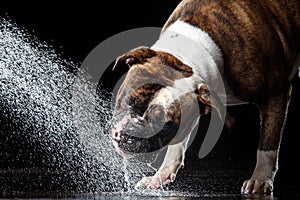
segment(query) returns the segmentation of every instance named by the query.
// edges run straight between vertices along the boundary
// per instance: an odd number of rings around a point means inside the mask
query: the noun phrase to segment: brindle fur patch
[[[220,48],[223,54],[225,67],[224,72],[230,87],[233,89],[234,94],[242,100],[258,103],[262,102],[265,98],[264,94],[271,95],[281,90],[281,80],[289,74],[293,67],[296,54],[300,48],[300,40],[298,39],[300,34],[300,1],[296,1],[280,0],[276,1],[266,0],[248,1],[220,0],[183,0],[174,11],[165,25],[163,31],[178,19],[199,27],[204,31],[208,33]],[[259,27],[259,32],[256,27]],[[261,54],[256,53],[261,51]]]
[[[137,64],[141,65],[148,61],[152,62],[157,65],[160,64],[167,66],[179,72],[184,76],[182,77],[188,77],[192,76],[193,73],[192,68],[187,65],[186,65],[179,60],[175,57],[168,53],[162,52],[157,52],[147,47],[142,46],[132,50],[129,52],[117,58],[115,64],[113,68],[114,70],[119,66],[123,64],[125,64],[130,67]]]
[[[178,6],[165,24],[163,31],[177,20],[181,20],[195,26],[200,28],[211,36],[222,51],[224,62],[224,76],[229,86],[232,90],[235,96],[241,100],[254,103],[259,106],[261,117],[261,134],[259,146],[259,150],[275,150],[279,148],[283,128],[287,110],[289,87],[288,78],[294,67],[295,58],[300,50],[300,1],[294,0],[279,0],[275,1],[269,0],[245,1],[225,0],[227,1],[217,0],[183,0]]]
[[[189,77],[193,75],[193,71],[191,67],[183,63],[178,59],[170,54],[161,51],[156,52],[147,47],[139,47],[118,58],[115,65],[115,68],[121,65],[127,64],[130,68],[126,77],[119,91],[118,97],[124,97],[117,99],[116,108],[118,110],[122,109],[129,110],[129,108],[132,115],[142,115],[147,108],[148,104],[153,98],[155,93],[163,87],[168,86],[172,86],[175,80]]]
[[[162,52],[157,52],[157,54],[161,61],[163,65],[165,65],[172,68],[173,69],[181,73],[184,78],[185,78],[189,77],[193,75],[193,71],[191,67],[187,65],[186,65],[179,60],[175,57],[168,53]]]
[[[128,102],[131,106],[137,103],[133,110],[139,114],[145,109],[142,105],[141,111],[138,111],[139,106],[143,104],[146,106],[148,102],[152,99],[154,93],[163,87],[168,86],[172,86],[175,80],[184,78],[192,76],[193,72],[192,68],[186,65],[179,60],[175,57],[167,53],[161,52],[156,52],[147,47],[139,47],[119,57],[116,61],[114,69],[115,68],[125,64],[130,65],[130,70],[129,70],[123,83],[119,90],[117,97],[116,106],[116,110],[124,109],[128,110],[129,108]],[[132,88],[135,88],[138,87],[136,91],[132,90]],[[161,82],[160,86],[157,85]],[[145,86],[144,83],[148,83]],[[127,95],[130,93],[132,95]]]
[[[151,49],[147,47],[142,46],[137,48],[136,48],[121,56],[120,56],[117,58],[114,66],[113,69],[114,70],[121,65],[125,64],[129,67],[130,67],[135,64],[140,63],[138,64],[142,64],[147,61],[147,58],[150,58],[156,55],[156,52]]]
[[[131,108],[132,113],[136,115],[142,116],[148,107],[149,102],[151,101],[156,92],[162,88],[164,86],[157,84],[147,84],[145,85],[144,85],[135,90],[133,94],[130,96],[128,104]]]

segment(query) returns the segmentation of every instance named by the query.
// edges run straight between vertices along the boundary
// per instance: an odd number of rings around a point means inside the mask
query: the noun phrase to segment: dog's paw
[[[241,193],[244,194],[269,194],[267,195],[272,194],[273,188],[273,181],[269,179],[265,180],[253,179],[251,179],[244,182],[242,187],[241,189]]]
[[[157,173],[153,176],[149,176],[145,177],[138,182],[135,187],[136,189],[140,189],[144,188],[149,189],[161,189],[165,186],[174,181],[176,177],[176,174],[174,173]]]

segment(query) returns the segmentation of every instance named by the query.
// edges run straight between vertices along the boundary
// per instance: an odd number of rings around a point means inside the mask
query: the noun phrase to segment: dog
[[[259,108],[261,123],[261,129],[257,154],[257,162],[251,177],[242,184],[241,193],[246,194],[259,193],[272,194],[274,178],[278,168],[278,154],[292,88],[290,81],[296,72],[300,63],[300,1],[296,0],[287,1],[283,0],[274,1],[266,0],[249,1],[245,0],[182,0],[173,12],[163,27],[160,36],[155,44],[151,47],[138,47],[117,58],[115,64],[114,69],[127,67],[128,71],[126,77],[118,91],[114,113],[115,121],[112,130],[113,145],[121,155],[126,156],[131,153],[143,153],[152,152],[166,146],[168,147],[164,161],[154,176],[145,177],[137,183],[137,187],[143,187],[155,189],[174,181],[177,173],[183,166],[185,153],[191,132],[198,122],[199,116],[212,109],[221,111],[223,106],[234,105],[242,103],[253,103]],[[198,101],[206,106],[199,113],[197,109]],[[222,91],[222,83],[224,83],[226,100]],[[146,131],[151,136],[146,136]]]

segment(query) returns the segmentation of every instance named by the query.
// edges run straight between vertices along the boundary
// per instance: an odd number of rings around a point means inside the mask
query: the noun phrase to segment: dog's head
[[[129,69],[125,79],[118,91],[114,113],[114,124],[112,130],[113,143],[119,153],[123,155],[130,153],[146,153],[155,151],[169,144],[178,142],[185,138],[192,129],[197,121],[199,115],[198,108],[198,100],[208,105],[212,106],[207,86],[202,84],[200,88],[193,81],[193,72],[192,68],[186,65],[170,54],[158,51],[145,47],[139,47],[117,58],[114,68],[125,67]]]

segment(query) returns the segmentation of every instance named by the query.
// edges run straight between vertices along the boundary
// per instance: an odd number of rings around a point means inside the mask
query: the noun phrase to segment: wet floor
[[[66,187],[68,183],[58,178],[63,174],[56,174],[50,171],[38,169],[8,170],[0,170],[0,196],[4,197],[35,198],[61,198],[84,199],[106,199],[110,200],[119,199],[159,199],[163,200],[192,199],[218,199],[222,200],[237,199],[262,199],[266,200],[277,199],[284,199],[295,200],[300,198],[300,185],[296,179],[299,175],[292,178],[291,173],[284,168],[281,172],[279,172],[274,185],[275,188],[272,196],[256,195],[242,195],[239,193],[243,180],[247,179],[251,174],[251,169],[254,163],[242,163],[235,161],[223,161],[221,162],[209,160],[203,160],[198,163],[194,161],[187,163],[185,169],[179,173],[176,181],[164,190],[150,191],[146,191],[114,192],[102,192],[88,193],[84,192],[75,194],[71,191],[67,191]],[[71,190],[70,185],[68,190]]]

